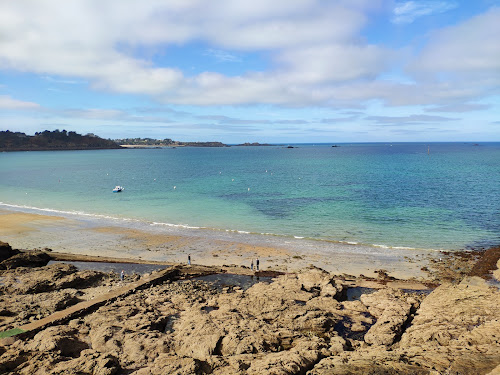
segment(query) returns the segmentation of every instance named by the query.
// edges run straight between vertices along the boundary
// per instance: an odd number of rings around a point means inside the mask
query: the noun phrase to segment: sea
[[[179,231],[188,234],[194,231],[211,236],[215,233],[247,234],[279,243],[288,241],[347,244],[381,248],[454,250],[483,248],[500,244],[500,143],[368,143],[304,144],[265,146],[236,146],[220,148],[191,147],[106,150],[7,152],[0,153],[0,208],[4,209],[81,218],[88,221],[110,221],[117,225],[140,228],[151,227],[158,231]],[[116,185],[124,186],[124,192],[111,192]]]

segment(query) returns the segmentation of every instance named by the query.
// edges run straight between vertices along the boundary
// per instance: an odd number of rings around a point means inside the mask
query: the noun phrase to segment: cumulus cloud
[[[286,79],[296,83],[302,82],[307,83],[324,83],[330,81],[341,81],[354,80],[362,78],[374,78],[386,67],[391,59],[395,54],[386,49],[372,45],[338,44],[318,45],[311,47],[298,48],[284,52],[278,57],[278,61],[282,63],[286,69]]]
[[[375,74],[382,63],[381,52],[377,47],[354,42],[360,29],[367,21],[362,9],[366,2],[325,2],[318,0],[237,1],[223,0],[213,3],[197,0],[163,2],[156,0],[146,0],[140,4],[134,1],[106,1],[78,0],[60,3],[56,1],[38,2],[21,0],[2,3],[0,14],[0,68],[88,80],[94,89],[125,93],[136,93],[163,97],[175,103],[187,103],[192,96],[194,104],[229,104],[270,100],[274,103],[293,101],[293,96],[302,97],[287,85],[328,80],[345,80]],[[281,81],[271,79],[275,71],[263,76],[248,72],[239,77],[231,78],[215,73],[206,72],[195,77],[185,77],[182,71],[166,66],[154,66],[151,61],[126,53],[126,46],[133,46],[179,45],[198,40],[212,46],[209,53],[224,61],[237,61],[237,55],[231,51],[262,51],[273,49],[276,63],[281,65]],[[307,69],[295,60],[304,58],[316,63],[315,69]],[[243,90],[241,95],[234,94],[237,89]],[[216,95],[210,94],[208,90],[215,90]]]
[[[28,110],[39,109],[40,105],[36,103],[32,102],[23,101],[14,99],[7,95],[0,95],[0,109],[13,110]]]
[[[446,72],[464,74],[474,74],[488,77],[495,84],[500,83],[500,44],[498,38],[500,34],[500,8],[492,8],[488,12],[476,16],[460,24],[435,31],[430,35],[428,43],[410,66],[411,71],[419,73],[428,73],[432,74]]]
[[[285,106],[325,105],[332,107],[359,108],[365,100],[379,99],[390,105],[426,104],[447,105],[459,99],[463,101],[472,100],[498,86],[500,78],[490,78],[500,67],[499,44],[496,39],[499,34],[499,10],[495,8],[461,24],[435,31],[422,51],[408,67],[408,72],[416,77],[417,84],[383,81],[379,76],[401,62],[400,52],[365,41],[360,35],[372,11],[383,8],[391,2],[382,0],[341,0],[333,1],[311,0],[221,0],[214,2],[199,0],[142,0],[107,0],[42,1],[17,0],[0,3],[0,68],[38,74],[68,82],[86,82],[95,90],[122,93],[148,95],[163,103],[187,105],[230,105],[264,103]],[[168,62],[169,46],[183,47],[192,43],[201,45],[204,51],[222,61],[236,61],[245,54],[260,53],[269,58],[269,69],[261,72],[245,71],[233,76],[207,71],[194,75],[188,74],[180,68],[157,62],[133,51],[151,48],[163,51]],[[401,20],[450,10],[454,2],[408,1],[397,5],[395,11]],[[450,83],[419,77],[444,72],[482,72],[488,76],[483,80],[461,78]]]

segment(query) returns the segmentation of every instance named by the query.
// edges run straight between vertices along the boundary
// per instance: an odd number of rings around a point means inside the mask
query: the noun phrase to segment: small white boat
[[[121,192],[125,189],[121,186],[116,186],[113,190],[114,193]]]

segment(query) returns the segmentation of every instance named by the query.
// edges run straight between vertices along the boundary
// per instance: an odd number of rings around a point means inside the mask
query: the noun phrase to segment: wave
[[[164,226],[176,228],[193,229],[210,229],[205,227],[192,226],[185,224],[175,224],[159,222],[151,222],[150,225],[153,226]]]
[[[43,208],[25,205],[10,204],[4,202],[0,202],[0,207],[30,213],[39,213],[50,214],[63,217],[78,217],[82,219],[88,219],[107,220],[111,221],[115,224],[124,223],[140,225],[146,227],[163,227],[175,229],[217,232],[221,232],[242,235],[270,237],[280,239],[286,239],[300,242],[305,241],[311,243],[328,243],[342,245],[388,249],[406,250],[410,251],[415,250],[424,250],[419,248],[399,246],[392,246],[380,244],[371,244],[354,241],[350,241],[294,235],[281,234],[266,232],[253,232],[244,230],[213,228],[215,227],[196,226],[185,224],[177,224],[114,216],[103,214],[90,213],[82,211],[61,210],[50,208]],[[427,250],[435,250],[433,249],[424,249]]]
[[[97,214],[89,213],[82,211],[76,211],[60,210],[49,208],[43,208],[31,206],[10,204],[4,202],[0,202],[0,207],[7,207],[24,211],[31,211],[48,213],[55,214],[58,216],[77,216],[81,217],[111,220],[118,222],[132,222],[148,224],[152,226],[164,226],[177,228],[192,229],[206,229],[203,227],[192,226],[185,224],[175,224],[160,222],[151,222],[143,220],[130,218],[119,217],[102,214]]]
[[[0,206],[12,208],[20,210],[39,211],[58,215],[59,216],[69,215],[76,216],[93,217],[98,218],[119,220],[130,221],[134,221],[134,219],[126,218],[120,218],[102,214],[92,214],[81,211],[72,211],[60,210],[48,208],[42,208],[24,205],[17,205],[0,202]]]

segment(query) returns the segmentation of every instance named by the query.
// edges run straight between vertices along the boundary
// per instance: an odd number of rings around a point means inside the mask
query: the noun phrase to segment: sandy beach
[[[0,242],[0,306],[0,373],[32,374],[49,369],[51,373],[113,374],[126,373],[139,375],[174,374],[230,374],[337,375],[374,373],[422,374],[496,374],[500,370],[498,342],[499,289],[498,284],[499,248],[492,248],[484,252],[440,252],[441,260],[432,254],[404,252],[400,249],[390,257],[384,252],[363,253],[361,248],[327,254],[306,248],[266,246],[255,242],[240,242],[146,230],[58,216],[3,210],[0,214],[0,239],[11,244]],[[154,263],[155,269],[136,273],[127,262]],[[252,259],[262,260],[260,273],[247,267]],[[79,269],[83,262],[98,262],[88,268]],[[113,263],[114,270],[97,269],[95,264],[106,267]],[[192,260],[191,266],[186,264],[188,254]]]
[[[182,233],[163,232],[161,228],[147,228],[140,230],[121,225],[112,225],[108,222],[90,221],[83,220],[79,217],[66,217],[2,209],[0,213],[0,239],[19,249],[41,249],[48,248],[55,252],[107,257],[127,258],[145,261],[157,261],[175,263],[185,263],[189,254],[193,263],[205,265],[233,265],[250,267],[252,260],[259,258],[261,269],[291,272],[313,265],[337,274],[362,275],[373,276],[378,270],[383,269],[391,276],[402,279],[424,279],[428,276],[421,269],[428,266],[430,260],[440,256],[438,252],[396,249],[361,248],[355,245],[343,245],[337,250],[335,245],[290,239],[277,244],[275,239],[271,240],[236,234],[215,237],[212,232],[205,236],[203,231],[186,230]]]

